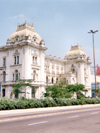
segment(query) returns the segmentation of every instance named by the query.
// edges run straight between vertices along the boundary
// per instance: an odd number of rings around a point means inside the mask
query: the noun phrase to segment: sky
[[[59,58],[60,57],[63,59],[68,51],[70,50],[71,46],[77,45],[77,44],[82,46],[83,50],[87,53],[88,57],[89,55],[92,63],[93,61],[93,47],[92,34],[88,34],[88,31],[93,30],[99,30],[94,36],[95,52],[96,64],[100,65],[100,0],[0,0],[0,46],[5,45],[8,38],[9,38],[11,34],[17,30],[17,24],[23,24],[26,20],[28,24],[32,24],[33,22],[34,28],[34,29],[42,38],[45,42],[45,46],[48,48],[46,52],[47,55],[50,55],[55,56]]]

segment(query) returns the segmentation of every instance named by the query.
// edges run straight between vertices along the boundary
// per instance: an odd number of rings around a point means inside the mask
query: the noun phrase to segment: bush
[[[0,110],[4,110],[19,109],[34,108],[50,107],[63,106],[77,105],[92,104],[98,104],[100,103],[100,99],[98,98],[86,99],[82,98],[84,99],[60,99],[62,98],[48,99],[49,98],[45,99],[27,99],[23,98],[19,99],[12,99],[2,98],[4,99],[0,99]]]

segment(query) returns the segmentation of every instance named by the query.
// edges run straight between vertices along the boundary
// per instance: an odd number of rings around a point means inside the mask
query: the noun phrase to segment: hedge
[[[34,108],[38,108],[49,107],[64,106],[77,105],[92,104],[100,104],[100,100],[99,98],[85,99],[56,99],[58,98],[54,99],[27,99],[23,98],[19,99],[12,99],[2,98],[4,99],[0,99],[0,110],[6,110],[17,109],[21,109]]]

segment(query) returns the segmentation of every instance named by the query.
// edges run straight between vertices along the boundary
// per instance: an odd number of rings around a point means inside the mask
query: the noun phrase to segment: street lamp
[[[94,34],[99,31],[97,29],[96,31],[90,30],[91,31],[87,33],[92,33],[93,45],[93,51],[94,63],[94,68],[95,80],[95,87],[96,97],[97,95],[97,90],[96,79],[96,75],[95,62],[95,53],[94,40]]]

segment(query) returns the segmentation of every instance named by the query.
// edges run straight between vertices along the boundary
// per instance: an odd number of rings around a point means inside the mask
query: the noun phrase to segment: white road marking
[[[71,117],[67,117],[69,118],[73,118],[78,117],[80,116],[73,116]]]
[[[28,126],[39,124],[43,123],[47,123],[49,121],[43,121],[41,122],[28,124]]]
[[[99,112],[92,112],[94,113],[90,113],[93,114],[97,114]]]

